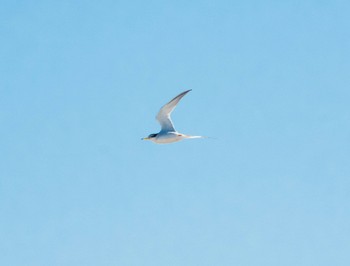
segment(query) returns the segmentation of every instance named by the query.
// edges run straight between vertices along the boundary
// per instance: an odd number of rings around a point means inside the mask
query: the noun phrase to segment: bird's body
[[[156,117],[161,126],[161,131],[156,134],[151,134],[147,137],[142,140],[149,140],[155,143],[160,144],[166,144],[180,141],[184,139],[197,138],[202,138],[202,136],[191,136],[179,133],[175,129],[172,121],[170,116],[172,112],[175,108],[181,99],[191,90],[187,90],[174,98],[169,102],[162,107],[158,113]]]
[[[157,134],[155,138],[149,139],[152,141],[158,144],[166,144],[180,141],[184,139],[184,135],[180,134],[176,132],[161,132]]]

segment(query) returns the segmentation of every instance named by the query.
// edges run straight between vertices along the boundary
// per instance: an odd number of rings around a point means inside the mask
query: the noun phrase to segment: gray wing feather
[[[156,117],[161,126],[161,131],[176,131],[174,127],[173,123],[170,116],[172,112],[175,108],[181,99],[191,90],[188,90],[183,92],[174,98],[169,102],[162,107],[158,113]]]

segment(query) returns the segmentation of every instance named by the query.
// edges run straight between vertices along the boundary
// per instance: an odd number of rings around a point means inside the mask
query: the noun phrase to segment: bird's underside
[[[164,134],[158,134],[157,137],[151,139],[151,141],[152,141],[158,144],[167,144],[176,142],[180,141],[184,139],[198,138],[202,138],[202,136],[191,136],[183,134],[176,132],[168,132]]]

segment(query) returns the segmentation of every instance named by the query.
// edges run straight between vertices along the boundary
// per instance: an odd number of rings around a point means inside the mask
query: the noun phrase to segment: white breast
[[[158,144],[164,144],[176,142],[183,140],[185,138],[184,135],[181,134],[176,132],[168,132],[165,134],[158,134],[156,138],[152,139],[152,141]]]

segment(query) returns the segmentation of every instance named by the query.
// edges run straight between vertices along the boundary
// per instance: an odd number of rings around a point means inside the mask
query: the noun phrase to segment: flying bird
[[[191,136],[183,134],[177,132],[171,119],[171,114],[179,102],[187,93],[192,90],[188,90],[183,92],[174,98],[169,102],[162,107],[158,113],[156,117],[161,126],[161,129],[159,133],[150,134],[148,137],[142,138],[142,140],[149,140],[155,143],[160,144],[166,144],[180,141],[184,139],[205,138],[202,136]]]

